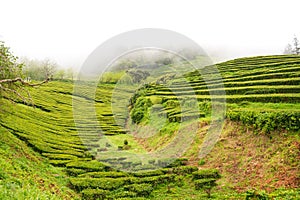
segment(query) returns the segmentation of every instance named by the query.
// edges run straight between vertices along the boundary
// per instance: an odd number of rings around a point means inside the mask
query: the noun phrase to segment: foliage
[[[125,186],[124,185],[124,189],[135,193],[138,195],[136,196],[141,196],[146,197],[150,195],[153,190],[153,188],[151,184],[147,184],[143,183],[145,184],[133,184]]]
[[[9,48],[5,46],[3,42],[0,41],[0,80],[7,79],[12,79],[17,77],[21,77],[22,79],[22,72],[23,64],[21,64],[17,62],[18,58],[12,54]]]
[[[57,71],[58,67],[58,65],[55,61],[45,58],[47,59],[41,60],[33,60],[26,58],[22,58],[22,60],[24,64],[23,72],[25,77],[28,81],[33,80],[41,81],[46,79],[49,78],[53,79],[54,78],[63,79],[65,75],[65,71],[63,69],[59,69],[59,71]]]
[[[210,169],[206,170],[202,170],[198,171],[192,173],[193,177],[193,179],[197,180],[198,179],[209,179],[214,178],[212,179],[217,179],[221,178],[221,177],[218,170],[214,169]]]
[[[14,105],[4,106],[5,114],[0,114],[0,124],[34,149],[48,159],[50,163],[60,166],[67,174],[72,176],[69,185],[81,193],[83,197],[88,199],[103,198],[113,199],[118,198],[137,198],[139,192],[143,195],[150,195],[146,198],[161,199],[177,199],[188,198],[203,199],[205,194],[201,188],[213,188],[215,181],[220,175],[212,170],[204,172],[198,171],[197,167],[185,166],[187,159],[181,159],[160,170],[131,173],[118,172],[98,161],[87,150],[110,148],[112,146],[97,143],[100,134],[92,128],[86,130],[90,133],[79,139],[74,122],[72,110],[72,93],[73,87],[71,83],[55,81],[41,87],[37,90],[33,88],[30,91],[36,102],[35,109],[18,102]],[[251,126],[263,128],[273,133],[273,129],[284,129],[297,130],[298,124],[299,96],[299,63],[299,58],[292,56],[244,58],[218,65],[224,78],[228,103],[227,117],[233,120],[244,121]],[[174,94],[190,95],[190,88],[174,78],[177,83],[170,86],[173,90],[168,90],[162,86],[153,84],[145,86],[136,92],[130,105],[132,109],[137,109],[144,105],[142,122],[148,118],[148,108],[155,104],[163,104],[161,111],[168,113],[169,117],[176,116],[179,105]],[[111,95],[115,85],[102,83],[98,85],[95,101],[96,112],[101,127],[109,139],[116,140],[117,145],[123,145],[125,139],[132,145],[138,146],[132,138],[125,134],[117,135],[127,131],[117,126],[111,108]],[[276,160],[269,170],[278,169],[281,165],[285,167],[289,161],[297,168],[297,141],[287,141],[283,138],[277,137],[276,141],[282,140],[286,142],[270,153],[263,151],[265,157],[277,155],[284,161]],[[208,88],[198,75],[192,78],[191,86],[196,92],[199,103],[199,111],[209,114],[212,104]],[[222,188],[218,188],[214,194],[217,199],[242,199],[246,194],[231,190],[228,181],[230,176],[222,172]],[[168,123],[160,129],[155,139],[147,143],[155,147],[165,144],[165,138],[178,130],[178,123]],[[268,195],[274,199],[297,198],[299,191],[279,192]],[[158,161],[154,159],[141,166],[145,169],[156,166],[166,166],[167,160]],[[215,162],[217,167],[224,168],[223,164],[228,161],[229,157],[221,156]],[[6,182],[3,187],[5,191],[13,191],[14,186],[20,192],[22,190],[17,185]],[[220,90],[220,80],[212,80],[209,84],[216,90]],[[221,139],[219,145],[224,145],[225,149],[231,148],[225,139]],[[211,158],[205,160],[203,168],[209,167],[212,163]],[[152,192],[145,194],[141,185],[149,187]],[[83,95],[75,99],[83,102],[88,99]],[[6,179],[7,173],[0,173],[0,179]],[[232,141],[237,135],[236,130],[232,130]],[[267,146],[271,143],[257,144],[252,141],[253,145]],[[93,141],[86,146],[82,144],[85,140]],[[249,134],[249,138],[256,138],[257,136]],[[64,177],[63,183],[67,182],[69,178]],[[198,135],[205,133],[205,127]],[[243,149],[237,145],[233,148]],[[250,155],[248,162],[252,165]],[[89,118],[84,122],[89,124]],[[242,172],[235,172],[238,176]],[[187,113],[181,113],[184,117]],[[289,85],[284,85],[285,81]],[[257,101],[265,103],[255,103]],[[190,187],[194,183],[195,187]],[[38,191],[36,187],[32,189]]]
[[[82,191],[81,190],[82,198],[82,199],[87,200],[101,199],[105,199],[106,197],[109,193],[109,191],[100,189],[86,189]]]
[[[217,185],[216,183],[217,179],[221,178],[220,174],[219,174],[218,170],[214,169],[210,169],[212,170],[203,170],[197,171],[192,173],[196,190],[205,190],[206,194],[207,193],[209,199],[211,196],[211,190]]]
[[[260,192],[256,191],[250,190],[246,192],[246,198],[244,199],[248,200],[252,199],[263,200],[267,200],[269,199],[268,195],[264,192],[262,191]]]
[[[106,72],[101,75],[100,82],[103,83],[110,83],[110,84],[114,83],[118,83],[118,81],[120,81],[124,80],[125,75],[126,76],[125,72],[121,71],[115,72],[108,72],[110,71]],[[128,79],[126,83],[130,83],[130,79],[129,81]]]
[[[144,71],[136,69],[134,70],[129,70],[125,73],[129,74],[132,79],[133,83],[139,83],[143,80],[145,80],[149,75],[150,77],[150,73],[148,71]]]
[[[66,186],[69,180],[66,174],[61,169],[54,167],[43,157],[29,147],[27,145],[24,141],[19,140],[12,132],[0,125],[0,170],[0,199],[39,199],[43,200],[52,199],[76,199],[80,196]]]
[[[292,54],[294,54],[299,55],[300,53],[300,47],[298,37],[297,39],[296,34],[293,39],[293,42],[291,46],[290,42],[286,47],[283,53],[287,55]]]
[[[300,112],[263,112],[251,110],[233,110],[228,112],[227,113],[227,117],[232,120],[236,121],[240,121],[245,124],[248,125],[253,126],[255,129],[263,131],[265,133],[269,133],[274,130],[278,129],[295,130],[299,130],[300,126]]]
[[[134,123],[138,124],[144,120],[145,120],[148,114],[149,110],[149,109],[152,105],[152,102],[147,98],[141,97],[139,98],[138,98],[135,104],[130,113],[131,118]]]
[[[22,70],[23,66],[23,64],[22,63],[18,63],[18,58],[11,53],[10,48],[4,45],[4,44],[5,43],[0,41],[0,80],[14,79],[18,77],[23,78]],[[19,83],[9,82],[5,83],[4,81],[4,83],[0,83],[0,98],[1,96],[5,96],[8,98],[13,99],[18,98],[18,99],[22,97],[19,91],[22,89],[20,84]]]

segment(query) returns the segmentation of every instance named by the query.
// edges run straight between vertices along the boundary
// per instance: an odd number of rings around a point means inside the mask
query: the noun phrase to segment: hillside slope
[[[27,144],[20,140],[8,130],[0,126],[0,170],[0,199],[58,199],[78,199],[79,197],[77,194],[66,186],[68,182],[68,177],[61,169],[53,167],[47,160],[27,146]]]
[[[269,56],[263,57],[246,58],[234,60],[219,64],[217,66],[223,78],[206,82],[200,77],[208,71],[203,73],[195,72],[176,78],[166,85],[160,84],[150,84],[144,92],[137,91],[137,98],[144,99],[150,99],[152,105],[159,104],[163,105],[162,115],[167,117],[168,121],[164,128],[148,139],[137,139],[126,133],[128,127],[116,125],[111,106],[111,97],[115,84],[100,84],[97,89],[96,99],[88,99],[83,96],[76,96],[77,101],[94,101],[100,125],[106,136],[118,146],[122,146],[125,139],[132,146],[128,151],[137,152],[152,151],[173,139],[176,128],[182,117],[191,117],[194,113],[178,113],[178,108],[171,102],[180,97],[195,94],[199,102],[200,116],[199,129],[193,143],[185,155],[189,160],[190,164],[203,168],[218,168],[222,175],[216,194],[216,198],[225,199],[243,199],[245,191],[252,189],[263,189],[271,192],[280,199],[285,195],[291,199],[299,195],[299,168],[300,86],[300,57],[294,56]],[[104,149],[98,141],[99,134],[89,123],[89,118],[84,121],[87,134],[80,138],[76,130],[72,108],[72,102],[73,84],[66,82],[51,82],[38,88],[30,89],[35,104],[34,108],[19,102],[13,104],[4,99],[1,103],[0,120],[0,133],[6,137],[1,138],[4,149],[9,147],[10,151],[5,150],[0,165],[3,169],[15,167],[16,163],[6,166],[7,158],[19,154],[15,144],[21,144],[28,154],[39,157],[38,153],[44,157],[58,169],[39,162],[34,162],[35,171],[43,173],[41,165],[48,167],[55,171],[51,177],[45,181],[50,188],[45,190],[45,195],[67,198],[77,197],[74,193],[68,193],[68,188],[62,189],[68,185],[86,198],[117,197],[129,197],[144,196],[128,190],[127,186],[123,187],[124,183],[137,184],[146,183],[151,185],[149,192],[154,188],[151,198],[156,199],[171,199],[182,198],[182,194],[188,199],[205,197],[205,193],[194,190],[188,179],[182,187],[176,185],[170,186],[163,183],[174,179],[174,174],[165,174],[159,173],[137,178],[132,175],[119,173],[96,161],[97,149]],[[225,87],[227,107],[225,126],[220,139],[211,153],[203,159],[198,158],[199,149],[210,123],[211,99],[210,90],[217,91],[222,89],[222,81]],[[11,178],[2,178],[9,173],[9,170],[0,175],[3,190],[0,195],[25,195],[27,185],[17,186],[19,193],[12,194],[13,189],[5,183],[5,179],[14,182],[18,181]],[[32,183],[33,193],[40,195],[40,188],[39,183]],[[69,182],[65,180],[56,182],[65,172],[71,178]],[[25,166],[14,173],[21,174],[28,168]],[[24,162],[30,162],[30,157],[23,156]],[[27,183],[24,176],[20,176],[19,181]],[[88,146],[82,144],[84,140],[91,141]],[[189,83],[188,88],[182,79],[187,79]],[[213,95],[214,100],[224,96]],[[113,186],[104,183],[113,180]],[[66,192],[56,192],[57,187]],[[52,195],[52,180],[55,188]],[[281,191],[277,188],[292,189]],[[143,181],[137,182],[138,178]],[[147,123],[146,118],[143,123]],[[17,158],[12,161],[17,162]],[[28,146],[35,151],[30,150]]]

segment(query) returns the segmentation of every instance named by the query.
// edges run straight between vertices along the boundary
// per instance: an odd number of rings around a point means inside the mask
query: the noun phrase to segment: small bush
[[[246,192],[246,198],[244,199],[248,200],[252,199],[263,200],[267,200],[269,199],[268,195],[264,192],[263,191],[261,192],[251,190]]]
[[[205,164],[205,160],[204,159],[201,159],[198,161],[198,165],[201,166]]]
[[[153,188],[151,184],[134,184],[130,185],[124,186],[124,189],[129,191],[134,192],[139,196],[149,196],[153,190]]]
[[[209,199],[211,196],[211,192],[212,188],[216,186],[217,185],[216,183],[216,179],[199,179],[201,180],[197,180],[193,183],[195,184],[195,189],[198,190],[204,190],[207,194]]]
[[[107,195],[108,193],[109,195],[109,191],[104,190],[100,189],[86,189],[81,192],[82,196],[82,199],[87,200],[101,199],[105,199]]]
[[[214,178],[212,179],[217,179],[221,178],[221,175],[220,175],[218,170],[214,169],[210,169],[208,170],[200,170],[192,173],[193,177],[194,180],[203,179],[209,179]]]

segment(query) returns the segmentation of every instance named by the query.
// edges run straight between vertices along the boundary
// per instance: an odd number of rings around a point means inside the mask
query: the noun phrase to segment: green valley
[[[126,73],[123,71],[114,73],[110,71],[97,85],[94,98],[74,92],[74,82],[57,80],[29,89],[34,106],[29,105],[20,100],[12,102],[6,98],[0,99],[0,199],[205,199],[209,197],[216,199],[298,199],[300,194],[300,57],[295,55],[279,55],[242,58],[215,64],[221,76],[210,70],[211,65],[180,76],[159,77],[138,88],[125,82],[117,83]],[[180,157],[172,160],[164,159],[127,160],[108,153],[141,154],[152,153],[165,148],[172,140],[177,141],[176,135],[185,132],[180,145],[186,143],[184,137],[191,136],[191,141]],[[213,120],[223,121],[222,128],[216,143],[207,156],[199,157],[201,148]],[[98,125],[102,132],[98,132],[89,116],[84,114],[90,111],[90,107],[79,107],[75,113],[73,107],[76,102],[83,106],[87,102],[94,107]],[[212,110],[225,108],[224,112],[216,113],[213,119]],[[114,104],[113,100],[120,100],[122,104]],[[84,91],[87,86],[83,84],[80,90]],[[110,142],[101,142],[103,137]],[[167,67],[172,68],[174,64],[170,63]],[[101,157],[107,152],[108,157]],[[79,133],[78,128],[86,134]],[[155,81],[159,78],[164,81]]]

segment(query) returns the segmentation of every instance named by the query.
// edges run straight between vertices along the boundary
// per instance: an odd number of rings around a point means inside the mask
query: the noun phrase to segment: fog
[[[42,1],[32,0],[24,1],[13,0],[9,1],[1,1],[1,8],[0,17],[1,21],[0,32],[0,40],[4,41],[17,56],[24,56],[34,59],[40,59],[49,58],[55,60],[60,65],[66,68],[73,67],[78,69],[92,51],[104,42],[114,36],[127,31],[142,28],[160,28],[175,31],[182,34],[198,43],[214,61],[218,62],[239,57],[260,55],[281,54],[286,46],[292,39],[295,34],[300,36],[298,1],[294,0],[278,1],[261,1],[257,0],[245,1],[221,1],[216,0],[206,1],[161,1],[155,0],[147,2],[135,0],[123,2],[114,0],[103,2],[94,0],[86,1],[69,1],[48,0]]]

